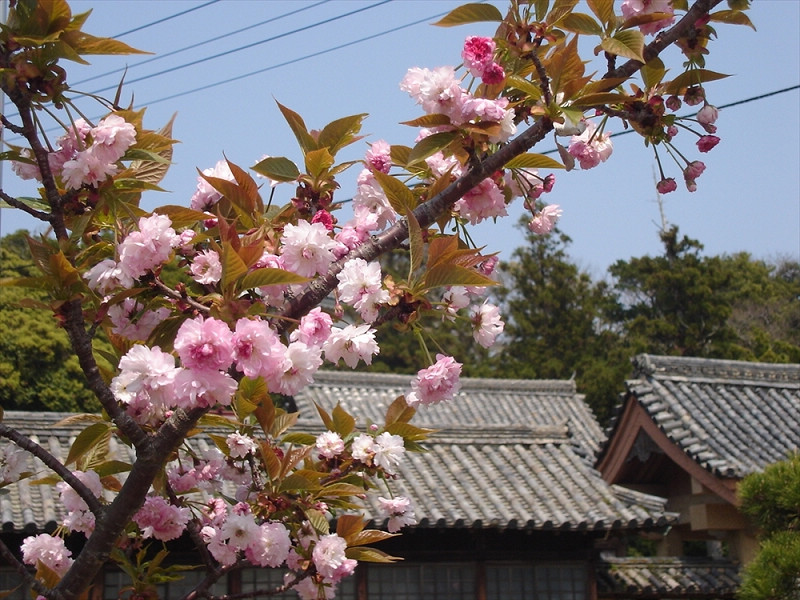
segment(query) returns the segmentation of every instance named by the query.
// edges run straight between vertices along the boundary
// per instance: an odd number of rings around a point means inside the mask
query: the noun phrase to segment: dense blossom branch
[[[31,439],[10,427],[0,423],[0,437],[4,437],[10,440],[19,447],[37,458],[67,483],[86,503],[92,513],[99,518],[103,511],[103,506],[92,492],[65,466],[51,454]]]

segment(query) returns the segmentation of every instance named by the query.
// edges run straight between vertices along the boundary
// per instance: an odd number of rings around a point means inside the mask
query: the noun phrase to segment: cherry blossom
[[[295,225],[290,224],[286,225],[281,241],[281,251],[285,268],[302,276],[309,277],[325,272],[336,257],[333,252],[338,243],[330,237],[324,225],[320,223],[311,223],[301,220]]]
[[[417,523],[415,516],[414,511],[411,507],[411,502],[409,498],[402,496],[399,496],[389,499],[382,497],[378,497],[379,506],[384,518],[388,518],[387,530],[391,533],[395,533],[407,525],[413,525]]]
[[[420,370],[411,383],[412,391],[406,395],[406,402],[412,407],[422,404],[428,406],[451,400],[460,388],[460,377],[462,365],[449,356],[436,354],[436,362],[432,366]]]
[[[71,552],[66,548],[63,538],[56,536],[52,536],[49,534],[38,534],[40,535],[26,537],[21,544],[21,549],[23,560],[26,564],[34,566],[39,562],[41,562],[56,573],[63,576],[73,563]]]
[[[191,516],[189,508],[172,505],[160,496],[149,496],[140,510],[134,515],[133,520],[142,530],[142,535],[146,538],[152,537],[161,541],[168,541],[181,536]]]

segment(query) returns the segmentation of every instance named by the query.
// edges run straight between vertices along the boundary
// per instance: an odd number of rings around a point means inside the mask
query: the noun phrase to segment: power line
[[[444,16],[446,12],[433,15],[371,35],[335,46],[329,48],[324,50],[279,63],[240,75],[188,90],[146,102],[148,106],[198,92],[243,79],[272,70],[300,62],[312,58],[345,48],[417,25],[428,22],[432,19]]]
[[[234,31],[231,31],[173,51],[157,55],[133,64],[90,77],[77,82],[72,86],[77,86],[106,76],[122,72],[172,56],[219,40],[225,38],[236,35],[261,26],[317,7],[330,1],[331,0],[320,0],[320,1],[265,20]],[[130,31],[136,31],[157,24],[175,16],[179,16],[185,12],[172,16],[140,27]],[[204,7],[214,3],[219,2],[219,0],[214,0],[203,5]]]
[[[380,2],[329,18],[310,25],[305,26],[281,33],[265,39],[232,49],[207,57],[199,59],[174,67],[153,73],[128,81],[128,85],[165,74],[172,73],[179,70],[244,50],[248,49],[298,33],[307,31],[314,28],[360,13],[390,2],[392,0],[381,0]],[[91,93],[96,94],[113,89],[116,89],[117,85],[104,87]]]
[[[149,28],[149,27],[166,22],[170,20],[190,13],[194,11],[199,10],[216,3],[221,0],[209,0],[209,1],[201,5],[196,6],[186,10],[137,27],[111,37],[117,39],[126,35]]]

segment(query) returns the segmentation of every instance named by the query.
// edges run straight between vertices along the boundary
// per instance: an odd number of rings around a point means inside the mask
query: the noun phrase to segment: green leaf
[[[417,143],[411,151],[408,158],[408,164],[412,164],[416,162],[421,161],[430,156],[446,148],[452,142],[460,136],[457,131],[448,131],[433,134],[424,138]]]
[[[497,8],[490,4],[475,3],[471,3],[460,6],[438,21],[434,25],[442,27],[449,27],[478,22],[499,22],[503,20],[502,14]]]
[[[666,69],[662,60],[658,57],[654,57],[640,69],[640,72],[646,89],[652,89],[661,83],[666,73]]]
[[[383,540],[395,537],[400,534],[394,534],[378,530],[371,529],[362,531],[352,538],[348,540],[348,547],[355,547],[376,543]]]
[[[323,407],[318,404],[315,404],[319,415],[325,426],[329,431],[335,431],[335,426],[331,417],[327,411]]]
[[[316,440],[316,436],[306,433],[297,432],[286,434],[281,440],[282,443],[291,444],[302,446],[311,446],[315,444]]]
[[[720,22],[728,24],[743,25],[751,27],[754,30],[756,30],[755,26],[746,14],[738,10],[722,10],[710,14],[710,21],[716,22]]]
[[[258,173],[275,181],[284,182],[291,182],[296,181],[300,174],[298,167],[290,160],[284,157],[268,157],[255,165],[251,168]]]
[[[85,55],[119,55],[142,54],[151,54],[151,53],[136,49],[118,40],[109,38],[97,37],[81,31],[71,31],[63,33],[62,38],[67,44],[73,47],[78,54]]]
[[[612,92],[605,92],[603,93],[586,94],[577,98],[572,101],[572,106],[584,109],[585,107],[600,106],[608,104],[618,104],[626,102],[630,99],[628,95]]]
[[[553,7],[545,18],[545,21],[548,25],[553,26],[558,25],[559,27],[563,25],[563,19],[570,14],[579,1],[577,0],[555,0]]]
[[[314,509],[306,509],[305,514],[313,528],[320,534],[327,535],[330,530],[329,524],[323,513]]]
[[[78,435],[70,448],[67,458],[64,464],[68,465],[76,461],[90,453],[95,447],[108,441],[111,435],[110,424],[105,422],[99,422],[89,426]]]
[[[301,116],[288,108],[277,102],[279,108],[295,136],[304,154],[318,147],[317,143],[310,134]]]
[[[154,213],[168,216],[170,219],[174,228],[189,227],[197,223],[209,219],[209,215],[203,212],[190,209],[182,206],[170,205],[158,207],[154,210]]]
[[[626,30],[617,32],[613,37],[606,38],[602,40],[601,45],[602,49],[612,54],[626,58],[637,60],[644,63],[643,51],[644,49],[644,35],[638,30]]]
[[[374,171],[374,176],[381,186],[391,207],[400,215],[406,215],[416,207],[416,201],[412,192],[406,185],[394,177],[379,171]]]
[[[244,277],[247,273],[247,266],[231,245],[230,243],[224,243],[222,254],[222,268],[221,286],[224,293],[228,294],[237,291],[236,282]]]
[[[620,27],[621,30],[626,30],[634,27],[638,27],[642,25],[668,19],[670,19],[672,15],[669,13],[658,12],[654,13],[649,13],[636,15],[624,21]]]
[[[122,472],[126,472],[132,470],[132,465],[118,460],[110,460],[101,463],[94,468],[94,470],[101,478]]]
[[[278,491],[281,492],[292,490],[300,490],[304,491],[316,489],[319,489],[319,486],[301,475],[294,473],[285,478],[281,483]]]
[[[334,431],[338,433],[343,437],[345,437],[354,431],[355,427],[355,418],[342,408],[340,404],[337,404],[334,408],[332,415],[334,427],[335,427]]]
[[[401,395],[394,400],[387,410],[385,421],[385,427],[397,422],[404,423],[410,422],[416,412],[414,408],[409,406],[405,400],[405,396]]]
[[[320,148],[327,148],[331,155],[335,155],[342,148],[350,144],[358,139],[356,136],[361,129],[362,123],[367,113],[360,114],[341,118],[334,121],[325,126],[320,133],[317,142]]]
[[[136,173],[136,178],[147,183],[153,184],[157,184],[161,182],[168,171],[173,155],[173,148],[171,143],[165,148],[154,153],[157,158],[154,158],[134,161],[130,166],[132,170]],[[177,113],[174,113],[168,122],[158,133],[164,137],[171,138],[174,121]]]
[[[459,265],[449,264],[442,264],[434,267],[427,271],[424,278],[425,289],[431,289],[436,287],[451,286],[490,286],[497,285],[497,282],[473,269],[466,268]]]
[[[406,125],[414,127],[434,127],[446,125],[450,125],[451,121],[450,117],[446,115],[437,113],[428,114],[412,120],[399,123],[402,125]]]
[[[308,174],[315,178],[317,178],[330,168],[335,162],[333,155],[329,152],[327,148],[324,147],[319,149],[308,152],[305,156],[305,167]]]
[[[388,563],[392,563],[403,559],[392,556],[382,551],[373,548],[361,546],[355,546],[351,547],[348,547],[345,552],[347,558],[363,562]]]
[[[504,167],[510,169],[520,168],[563,169],[564,165],[553,159],[545,155],[534,153],[525,153],[512,158]]]
[[[607,29],[615,18],[613,4],[613,0],[587,0],[587,3],[592,11],[600,20]]]
[[[309,279],[292,272],[277,268],[260,268],[247,273],[241,280],[238,287],[241,291],[269,285],[277,285],[300,284],[307,283]]]
[[[435,430],[431,429],[417,427],[408,423],[396,422],[385,428],[385,431],[393,435],[399,435],[405,440],[417,442],[426,440]]]
[[[729,75],[719,73],[704,69],[694,69],[681,74],[671,81],[665,84],[665,93],[670,94],[679,95],[688,87],[702,83],[727,78]]]
[[[575,33],[587,35],[603,35],[603,29],[597,21],[589,15],[582,13],[573,13],[568,15],[558,24],[561,28]]]

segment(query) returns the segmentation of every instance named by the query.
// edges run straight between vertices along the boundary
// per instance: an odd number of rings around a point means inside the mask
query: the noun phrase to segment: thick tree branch
[[[4,192],[1,188],[0,190],[0,198],[11,206],[24,212],[41,221],[49,222],[50,218],[48,214],[44,212],[36,210]]]
[[[31,439],[10,427],[0,423],[0,437],[4,437],[10,440],[19,447],[37,458],[51,470],[61,477],[84,501],[97,520],[102,516],[103,506],[98,499],[70,470],[51,454]]]
[[[646,63],[659,55],[665,49],[687,34],[699,19],[708,13],[724,0],[697,0],[680,20],[670,28],[658,34],[654,40],[644,48],[643,55]],[[638,71],[646,64],[632,58],[617,68],[606,73],[603,78],[620,78],[629,77]]]
[[[59,583],[48,596],[51,600],[76,600],[85,586],[85,582],[92,580],[107,561],[118,537],[142,505],[153,481],[179,445],[196,425],[199,418],[209,410],[206,408],[196,408],[187,412],[178,408],[169,419],[164,423],[156,434],[148,438],[148,443],[137,451],[137,458],[122,487],[114,501],[106,507],[104,518],[98,521],[94,531],[72,566]]]
[[[426,228],[435,223],[440,216],[447,213],[457,201],[486,178],[501,168],[511,159],[524,153],[544,138],[547,133],[553,129],[553,124],[548,118],[542,118],[493,154],[482,160],[439,194],[417,207],[413,212],[421,228]],[[384,232],[358,248],[333,264],[326,275],[318,277],[309,284],[301,295],[292,300],[281,316],[283,320],[276,325],[279,330],[283,330],[292,319],[298,319],[320,303],[338,284],[337,276],[346,261],[356,258],[361,258],[369,262],[381,255],[400,246],[408,237],[408,227],[405,220],[400,220]]]

